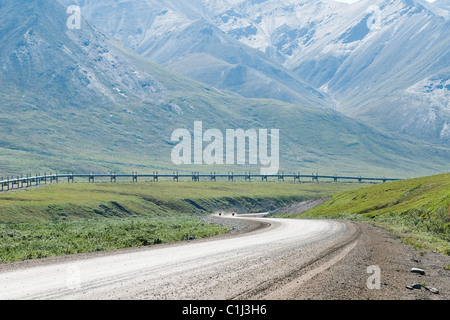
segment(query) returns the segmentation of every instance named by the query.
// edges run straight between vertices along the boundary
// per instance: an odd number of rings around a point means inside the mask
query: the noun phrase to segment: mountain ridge
[[[329,0],[277,1],[189,1],[148,0],[144,1],[119,1],[117,11],[105,1],[78,1],[89,20],[134,48],[137,52],[199,81],[249,97],[273,98],[303,104],[335,108],[349,116],[387,131],[392,131],[438,145],[450,146],[448,101],[439,98],[450,94],[439,89],[423,95],[424,88],[418,90],[412,95],[411,90],[429,79],[439,78],[445,88],[449,78],[449,22],[444,13],[449,2],[442,1],[433,4],[420,0],[394,0],[360,1],[350,5]],[[239,41],[250,57],[261,56],[248,50],[252,48],[264,55],[264,59],[241,59],[234,68],[221,54],[211,54],[207,36],[201,33],[202,28],[185,33],[183,28],[200,19],[223,40],[222,48],[239,47]],[[139,35],[151,44],[165,43],[170,39],[171,45],[160,52],[140,50],[138,36],[133,28],[141,29]],[[305,97],[306,101],[299,101],[293,93],[302,87],[301,83],[319,92],[314,94],[317,99]],[[182,51],[190,45],[195,43],[196,54],[190,57]],[[250,64],[257,61],[259,65],[279,65],[276,69],[254,67]],[[158,20],[146,20],[150,12],[154,15],[162,14]],[[283,74],[284,79],[296,79],[282,82],[275,74]],[[168,62],[165,52],[172,56],[176,63]],[[239,77],[241,84],[230,81]],[[239,57],[239,52],[233,51],[232,56]],[[123,28],[125,18],[129,28]],[[433,103],[423,105],[424,100]]]
[[[405,177],[446,170],[450,150],[422,144],[380,131],[332,110],[284,103],[278,100],[250,99],[194,81],[156,64],[136,54],[83,20],[81,30],[69,30],[66,26],[66,7],[54,0],[11,1],[2,0],[0,8],[0,22],[6,27],[0,30],[0,40],[5,44],[0,47],[0,123],[0,176],[57,172],[142,172],[179,170],[187,172],[216,170],[221,172],[259,170],[260,165],[175,166],[171,160],[171,151],[175,144],[170,138],[175,129],[183,128],[192,132],[194,121],[203,121],[205,129],[215,128],[223,132],[228,129],[281,129],[280,149],[281,171],[321,172],[395,176]]]
[[[66,4],[76,3],[80,5],[84,14],[88,20],[143,56],[149,58],[153,61],[194,79],[225,90],[230,90],[248,98],[274,98],[287,102],[320,107],[328,107],[328,102],[324,94],[319,92],[300,79],[293,73],[282,66],[274,63],[267,58],[264,54],[237,41],[212,24],[202,7],[197,6],[195,2],[181,1],[167,1],[162,5],[156,1],[134,2],[130,1],[117,3],[111,6],[109,2],[85,1],[66,1]],[[217,81],[219,79],[235,78],[236,69],[243,74],[247,83],[246,87],[236,86],[233,82]],[[207,74],[193,69],[195,65],[204,63],[206,60],[210,60]],[[95,17],[100,18],[97,22]]]

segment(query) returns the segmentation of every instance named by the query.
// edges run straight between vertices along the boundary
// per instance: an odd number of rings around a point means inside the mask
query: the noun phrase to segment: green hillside
[[[338,218],[368,221],[393,231],[407,242],[419,247],[424,246],[450,255],[450,173],[433,176],[392,182],[371,186],[334,195],[329,201],[302,214],[298,218],[314,217]]]

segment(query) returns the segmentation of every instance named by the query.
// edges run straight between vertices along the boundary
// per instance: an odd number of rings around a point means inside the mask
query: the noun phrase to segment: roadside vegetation
[[[45,223],[12,223],[0,224],[0,261],[5,262],[41,258],[63,255],[120,249],[125,248],[147,246],[156,244],[187,240],[191,238],[199,238],[215,236],[228,231],[227,228],[201,222],[193,217],[185,216],[161,217],[132,218],[97,220],[64,221]]]
[[[22,260],[64,255],[153,245],[213,236],[230,232],[229,228],[204,222],[203,217],[218,210],[242,212],[265,212],[300,201],[327,196],[340,192],[360,188],[361,184],[327,183],[315,184],[311,183],[243,182],[187,182],[127,183],[94,183],[56,184],[0,193],[0,263]]]
[[[349,191],[333,195],[330,200],[297,216],[297,218],[326,218],[341,219],[370,222],[375,225],[391,231],[405,242],[412,245],[416,248],[427,248],[450,256],[450,174],[442,174],[433,176],[385,183]]]

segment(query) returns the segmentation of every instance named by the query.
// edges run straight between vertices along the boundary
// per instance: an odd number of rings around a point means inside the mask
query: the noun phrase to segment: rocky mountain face
[[[348,115],[388,131],[394,131],[441,145],[450,145],[448,91],[450,38],[447,0],[439,0],[431,4],[421,0],[363,0],[351,5],[329,0],[276,0],[259,1],[251,0],[198,0],[186,1],[150,0],[136,1],[78,0],[87,19],[142,55],[200,81],[250,97],[271,98],[313,106],[332,107]]]
[[[82,13],[88,20],[143,56],[192,78],[220,89],[230,90],[248,98],[271,98],[293,103],[317,107],[328,106],[326,95],[316,90],[282,65],[275,63],[259,50],[247,46],[223,31],[211,21],[202,4],[197,1],[107,1],[76,1],[66,0],[67,4],[78,3],[82,8]]]
[[[38,108],[64,105],[85,108],[94,101],[99,105],[120,104],[130,99],[134,101],[157,101],[164,91],[164,87],[150,74],[138,68],[132,56],[120,45],[113,44],[107,36],[94,30],[87,22],[78,30],[68,30],[67,25],[68,14],[66,14],[65,7],[53,1],[5,1],[1,1],[0,12],[0,40],[2,44],[0,50],[0,74],[3,94],[2,103],[6,104],[11,99],[18,98],[5,89],[23,88],[20,97],[29,108]]]

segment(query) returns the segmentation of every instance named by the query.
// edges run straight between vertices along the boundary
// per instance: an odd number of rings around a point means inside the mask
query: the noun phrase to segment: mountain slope
[[[449,51],[450,41],[448,7],[444,5],[445,1],[429,4],[419,0],[366,0],[350,5],[328,1],[271,1],[255,2],[243,0],[239,1],[210,1],[207,6],[215,13],[214,21],[224,31],[243,43],[265,52],[276,52],[275,57],[283,57],[280,62],[317,88],[321,88],[333,98],[338,109],[348,115],[387,129],[449,146],[450,140],[448,128],[450,122],[448,81],[449,77]],[[428,86],[430,79],[439,81],[436,92],[430,87],[423,95],[423,85]]]
[[[119,1],[112,5],[107,1],[79,0],[83,13],[88,19],[142,55],[197,80],[250,97],[271,98],[313,106],[330,106],[350,116],[388,131],[393,131],[439,145],[450,146],[449,79],[449,52],[450,42],[448,0],[439,0],[432,4],[419,0],[363,0],[350,5],[329,0],[278,1],[218,0],[171,1],[167,0]]]
[[[61,171],[95,172],[114,171],[121,172],[163,170],[209,171],[214,170],[230,171],[259,170],[260,166],[233,166],[229,165],[203,166],[175,166],[171,160],[171,152],[175,144],[170,138],[175,129],[184,128],[192,132],[194,121],[203,121],[204,130],[215,128],[225,133],[226,129],[281,129],[280,154],[281,170],[309,172],[347,173],[383,176],[414,176],[448,169],[449,149],[437,148],[383,133],[334,111],[289,104],[274,100],[246,99],[238,95],[218,90],[176,74],[139,56],[90,26],[88,22],[83,20],[81,30],[69,30],[66,26],[66,8],[57,1],[40,0],[26,1],[2,0],[0,8],[0,24],[5,27],[0,31],[0,71],[0,175]]]
[[[215,26],[199,1],[121,1],[114,4],[107,0],[97,1],[84,0],[74,1],[65,0],[67,5],[77,3],[81,6],[84,17],[96,26],[104,30],[141,55],[194,79],[222,89],[230,90],[248,98],[272,98],[287,102],[319,107],[329,106],[326,96],[303,81],[295,74],[281,65],[270,60],[267,55],[238,41]]]

